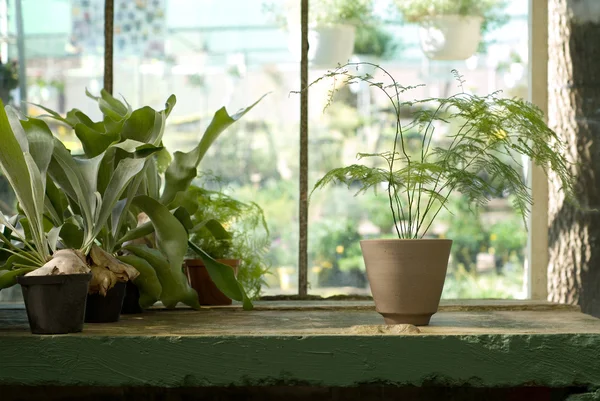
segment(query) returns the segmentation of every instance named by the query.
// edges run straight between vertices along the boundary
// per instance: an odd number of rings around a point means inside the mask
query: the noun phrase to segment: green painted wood
[[[0,385],[121,386],[156,386],[160,387],[301,385],[338,387],[377,384],[398,386],[425,385],[491,387],[545,386],[552,387],[600,387],[600,320],[570,310],[441,312],[434,316],[431,326],[402,332],[381,324],[381,317],[371,310],[330,310],[262,310],[246,313],[235,309],[213,309],[198,311],[152,312],[126,317],[116,324],[86,325],[83,333],[63,336],[34,336],[27,332],[23,309],[0,311]]]

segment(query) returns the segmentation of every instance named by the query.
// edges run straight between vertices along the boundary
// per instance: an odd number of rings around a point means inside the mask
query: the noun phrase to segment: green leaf
[[[128,119],[124,123],[121,135],[123,139],[130,139],[145,143],[154,144],[159,144],[161,141],[164,128],[164,112],[157,112],[149,106],[145,106],[145,107],[135,110]]]
[[[17,139],[9,121],[8,117],[1,101],[0,102],[0,166],[5,176],[9,182],[25,214],[33,223],[37,234],[33,239],[41,258],[45,259],[48,254],[48,250],[44,243],[44,238],[39,236],[40,229],[43,225],[43,206],[45,194],[42,180],[37,167],[30,154],[26,138]],[[24,134],[21,123],[17,120],[14,124],[20,136]],[[33,165],[37,171],[29,172]]]
[[[224,228],[220,222],[214,219],[209,219],[211,220],[206,221],[205,226],[210,232],[216,240],[227,240],[232,238],[232,235]]]
[[[53,218],[57,220],[55,221],[56,225],[62,225],[64,218],[64,213],[68,206],[66,196],[63,192],[58,189],[53,180],[47,178],[46,183],[46,196],[45,205],[47,211],[51,211]]]
[[[53,156],[49,171],[51,177],[65,192],[72,200],[71,206],[77,206],[81,211],[84,223],[84,229],[86,237],[84,243],[84,247],[94,239],[92,232],[95,227],[94,223],[96,219],[97,201],[96,189],[99,166],[103,156],[102,154],[90,159],[74,158],[59,140],[55,139]],[[98,233],[102,227],[97,228]]]
[[[82,123],[75,124],[75,132],[83,147],[84,152],[87,157],[92,158],[102,154],[111,144],[119,139],[118,134],[109,134],[98,131]]]
[[[135,198],[133,204],[139,208],[148,215],[155,229],[158,248],[167,256],[170,270],[170,274],[174,281],[178,284],[180,291],[184,292],[188,291],[189,285],[187,278],[184,274],[182,268],[184,258],[187,252],[187,247],[188,235],[183,225],[170,212],[167,208],[156,200],[144,195]]]
[[[156,272],[162,287],[161,297],[160,298],[166,308],[170,309],[176,307],[180,301],[195,309],[201,309],[196,291],[190,287],[186,276],[183,274],[182,265],[175,269],[173,269],[169,262],[162,252],[157,249],[150,248],[145,245],[129,245],[122,248],[125,251],[130,252],[139,257],[144,259],[154,268]]]
[[[160,299],[162,291],[162,286],[155,270],[145,259],[135,255],[126,255],[122,256],[117,256],[117,259],[134,267],[140,274],[133,282],[137,286],[140,293],[139,306],[143,309],[149,308],[153,305]]]
[[[20,276],[24,275],[32,271],[37,269],[37,267],[33,267],[29,268],[20,268],[12,270],[0,270],[0,289],[8,288],[11,287],[17,283],[16,279]]]
[[[165,104],[165,108],[164,113],[165,113],[165,117],[168,117],[175,106],[176,104],[176,97],[173,93],[167,100]]]
[[[106,189],[102,205],[96,220],[96,229],[92,232],[97,235],[108,220],[116,203],[120,198],[129,183],[143,168],[145,161],[144,159],[133,159],[130,158],[121,160],[116,168]]]
[[[246,310],[253,310],[253,305],[251,301],[248,297],[243,287],[238,281],[235,276],[234,271],[231,267],[216,261],[200,248],[190,241],[188,244],[191,249],[198,255],[203,262],[211,278],[217,287],[227,296],[232,299],[243,302],[243,308]]]
[[[60,237],[65,245],[66,247],[74,249],[81,249],[83,242],[84,238],[84,234],[80,227],[72,222],[67,222],[61,226]]]
[[[181,152],[175,152],[173,161],[165,172],[165,188],[161,198],[161,202],[168,205],[175,197],[178,192],[185,191],[192,181],[197,175],[197,168],[202,159],[212,144],[222,132],[242,117],[261,101],[267,95],[265,94],[250,106],[237,112],[236,114],[230,116],[224,107],[217,111],[197,146],[189,152],[185,153]]]
[[[173,216],[179,220],[186,230],[188,233],[193,227],[193,223],[190,215],[186,209],[182,207],[178,207],[173,213]]]
[[[29,152],[33,158],[41,174],[44,185],[45,185],[47,170],[52,157],[54,136],[45,122],[38,119],[30,118],[27,120],[22,120],[20,123],[24,130],[29,144]]]
[[[49,113],[49,117],[61,122],[72,127],[76,124],[76,121],[67,118],[63,118],[60,114],[55,111],[48,108],[42,105],[34,103],[30,103],[33,105],[40,108]]]
[[[140,238],[144,237],[153,233],[154,231],[154,226],[151,222],[147,222],[134,228],[127,231],[127,233],[116,242],[120,244]]]

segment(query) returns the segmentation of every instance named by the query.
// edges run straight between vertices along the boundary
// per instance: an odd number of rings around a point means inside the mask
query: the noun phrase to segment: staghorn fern
[[[524,179],[518,170],[521,166],[514,154],[525,155],[542,168],[554,171],[561,181],[566,197],[574,202],[573,183],[559,138],[545,123],[542,112],[529,102],[517,99],[500,98],[497,92],[483,97],[466,93],[462,90],[463,78],[453,70],[462,92],[446,98],[430,98],[412,101],[401,101],[400,94],[413,88],[401,86],[387,70],[373,63],[347,63],[317,79],[309,87],[325,78],[346,83],[362,81],[380,89],[387,97],[395,115],[395,137],[392,150],[380,153],[358,155],[358,159],[373,158],[383,163],[383,167],[356,164],[331,170],[315,184],[313,191],[333,183],[339,183],[358,188],[357,194],[386,187],[391,212],[398,238],[424,238],[441,209],[446,208],[450,195],[455,191],[460,193],[471,203],[483,205],[493,196],[507,191],[513,195],[513,204],[524,220],[532,203],[532,199]],[[460,122],[457,132],[442,137],[450,143],[447,147],[433,146],[432,141],[437,125]],[[362,76],[351,74],[361,64],[367,64],[377,68],[390,83],[377,82],[371,75]],[[404,134],[410,129],[421,133],[421,143],[417,154],[408,155]],[[412,110],[411,121],[404,123],[405,107]],[[335,87],[330,91],[327,106],[331,104],[335,91]]]

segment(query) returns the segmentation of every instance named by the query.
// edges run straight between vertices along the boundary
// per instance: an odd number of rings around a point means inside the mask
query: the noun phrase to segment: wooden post
[[[306,296],[308,285],[308,262],[307,258],[308,230],[308,134],[308,25],[308,19],[309,9],[308,0],[301,0],[301,75],[300,120],[300,154],[299,177],[299,234],[298,281],[298,291],[300,296]]]
[[[104,43],[105,47],[104,52],[104,82],[103,87],[108,93],[112,95],[113,91],[113,27],[114,17],[114,0],[105,0],[105,8]]]

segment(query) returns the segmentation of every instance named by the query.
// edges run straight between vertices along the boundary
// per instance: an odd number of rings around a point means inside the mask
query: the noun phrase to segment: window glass
[[[249,282],[264,280],[262,295],[297,294],[298,273],[298,198],[300,95],[291,93],[300,89],[300,2],[283,0],[115,0],[114,41],[114,93],[121,95],[135,108],[147,105],[160,109],[170,94],[177,95],[177,104],[167,123],[164,144],[171,152],[192,150],[219,107],[226,106],[230,114],[270,92],[259,105],[217,139],[200,165],[201,174],[194,184],[213,190],[220,190],[244,202],[255,202],[264,212],[270,235],[269,247],[260,228],[253,235],[258,256],[270,266],[266,274],[247,278]],[[464,61],[439,61],[427,59],[419,43],[419,25],[405,21],[390,0],[375,0],[376,31],[343,27],[340,33],[332,29],[319,31],[314,23],[310,26],[310,80],[314,80],[336,65],[325,57],[347,48],[350,59],[379,63],[404,85],[426,84],[405,95],[409,98],[448,96],[459,89],[451,71],[456,68],[465,79],[465,90],[482,95],[501,89],[505,96],[527,96],[528,2],[509,0],[505,25],[484,34],[485,50]],[[25,83],[27,102],[43,104],[62,113],[77,107],[97,120],[101,115],[84,92],[99,93],[103,80],[103,0],[22,0],[23,35],[19,35],[16,2],[0,0],[0,33],[6,39],[0,47],[0,59],[6,72],[13,61],[24,60],[25,75],[18,78]],[[432,235],[450,237],[455,240],[444,293],[447,298],[480,297],[526,297],[523,281],[527,233],[506,196],[494,199],[475,216],[463,209],[459,198],[452,200],[454,214],[442,213],[431,230]],[[327,296],[342,293],[369,295],[359,239],[377,237],[393,237],[394,229],[384,191],[356,196],[344,186],[333,186],[312,194],[309,213],[309,293]],[[390,116],[383,94],[365,84],[341,87],[333,104],[324,111],[330,83],[325,82],[310,89],[309,120],[309,188],[329,169],[355,162],[356,153],[381,151],[390,147]],[[21,98],[16,82],[4,78],[0,92],[3,101],[19,106]],[[0,208],[5,214],[15,210],[14,199],[6,182],[0,176]],[[62,127],[55,130],[73,151],[78,151],[76,138]],[[20,288],[0,292],[0,301],[18,300]],[[314,0],[311,17],[328,13]],[[42,110],[28,103],[25,110],[32,115],[43,114]],[[333,42],[333,48],[322,47]]]

